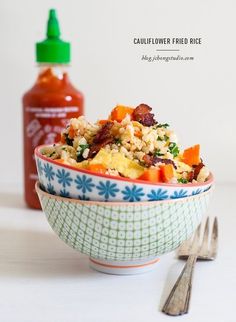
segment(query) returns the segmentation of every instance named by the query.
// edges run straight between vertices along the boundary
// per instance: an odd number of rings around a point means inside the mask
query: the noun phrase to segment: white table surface
[[[28,210],[24,205],[21,194],[11,187],[2,189],[0,195],[0,322],[13,322],[74,322],[78,321],[111,322],[121,321],[126,322],[151,322],[176,320],[201,322],[205,321],[224,322],[236,321],[234,306],[236,305],[236,258],[235,254],[236,244],[236,185],[230,185],[218,185],[214,193],[208,214],[219,216],[220,232],[220,241],[219,254],[217,260],[213,262],[198,262],[195,272],[191,305],[189,314],[181,317],[169,317],[160,312],[160,307],[185,263],[175,259],[174,253],[162,256],[158,267],[152,272],[134,276],[115,276],[99,273],[89,268],[87,256],[78,253],[68,247],[53,233],[41,211]]]

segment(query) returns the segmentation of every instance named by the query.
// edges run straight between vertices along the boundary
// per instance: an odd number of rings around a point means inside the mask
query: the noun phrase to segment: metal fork
[[[218,238],[218,224],[217,217],[214,218],[211,234],[209,232],[209,217],[207,217],[204,227],[202,242],[200,244],[200,235],[203,224],[199,225],[194,235],[193,240],[191,239],[183,243],[180,247],[178,251],[178,257],[183,259],[187,258],[187,261],[180,275],[172,289],[163,307],[162,312],[174,316],[180,315],[188,313],[191,293],[193,273],[195,265],[197,259],[204,260],[214,260],[217,254]],[[210,238],[210,244],[208,243]]]

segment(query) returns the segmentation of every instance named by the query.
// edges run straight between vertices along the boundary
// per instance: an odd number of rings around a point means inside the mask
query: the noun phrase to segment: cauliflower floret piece
[[[207,178],[208,178],[210,173],[207,167],[203,166],[205,167],[202,167],[197,177],[197,182],[205,182]]]
[[[90,149],[88,148],[86,148],[83,153],[82,155],[84,159],[87,159],[89,154]]]
[[[169,134],[169,141],[177,144],[178,143],[178,139],[176,134],[172,131],[170,131]]]

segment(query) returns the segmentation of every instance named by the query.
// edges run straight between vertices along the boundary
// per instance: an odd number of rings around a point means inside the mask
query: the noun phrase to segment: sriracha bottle
[[[59,25],[55,10],[51,9],[49,12],[49,17],[47,27],[47,38],[43,41],[36,44],[36,55],[39,66],[39,73],[36,82],[30,90],[24,94],[23,98],[24,142],[24,194],[27,205],[32,208],[41,209],[40,204],[34,188],[37,177],[37,173],[34,155],[34,150],[36,146],[43,144],[51,144],[60,140],[60,133],[71,117],[77,117],[84,114],[83,105],[83,95],[71,83],[68,76],[67,70],[70,59],[70,44],[61,40]]]

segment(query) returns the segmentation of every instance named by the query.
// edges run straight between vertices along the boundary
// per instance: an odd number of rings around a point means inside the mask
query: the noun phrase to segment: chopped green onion
[[[166,135],[164,135],[164,140],[167,141],[169,140],[169,137]]]
[[[176,157],[179,153],[179,149],[176,143],[172,142],[170,143],[168,149],[169,147],[169,152],[174,156],[172,157]]]
[[[49,154],[49,157],[52,157],[56,152],[54,150],[53,152]]]
[[[73,139],[70,139],[68,136],[68,134],[64,134],[65,136],[65,140],[67,144],[68,145],[73,146]]]
[[[79,149],[81,150],[77,151],[77,162],[79,162],[83,160],[84,158],[83,159],[83,154],[86,149],[90,147],[89,144],[82,144],[78,146],[81,148]]]
[[[116,138],[115,140],[115,144],[120,145],[122,142],[120,138]]]
[[[166,135],[165,134],[163,138],[159,136],[157,137],[157,141],[168,141],[169,139],[170,138]]]
[[[163,156],[166,154],[161,153],[159,148],[158,150],[154,152],[154,156]]]
[[[181,183],[185,184],[188,183],[188,180],[183,178],[181,178],[177,180],[179,184],[180,183]]]
[[[165,123],[163,124],[158,124],[156,128],[165,128],[169,127],[169,124]]]

